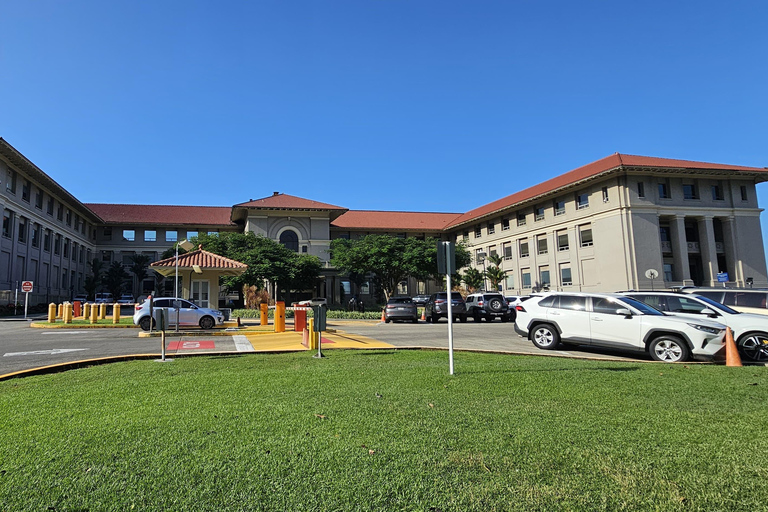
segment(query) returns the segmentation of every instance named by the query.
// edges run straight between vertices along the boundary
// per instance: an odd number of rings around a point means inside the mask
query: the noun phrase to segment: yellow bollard
[[[266,303],[261,303],[260,306],[261,313],[260,316],[260,326],[264,326],[268,325],[268,304]]]
[[[92,324],[96,324],[98,319],[98,309],[95,304],[91,307],[90,316],[90,323]]]
[[[56,319],[56,314],[57,308],[55,303],[51,303],[49,304],[48,313],[48,323],[55,323]]]
[[[72,305],[68,303],[66,303],[65,305],[64,303],[63,316],[63,323],[68,324],[72,323],[72,319],[73,313]]]
[[[308,321],[308,333],[309,337],[308,344],[308,348],[311,350],[317,350],[315,331],[314,333],[314,318],[310,318]]]
[[[62,319],[63,317],[63,304],[59,304],[58,306],[57,313],[57,317],[58,319]]]
[[[115,324],[119,324],[120,322],[120,304],[115,303],[113,307],[113,316],[112,323]]]
[[[275,332],[280,333],[285,332],[285,304],[282,300],[275,303],[275,319],[274,323],[275,327]]]
[[[90,315],[91,305],[90,303],[84,303],[83,306],[83,320],[85,320],[89,319]]]
[[[99,306],[99,319],[105,319],[106,317],[107,304],[105,303],[100,303]]]

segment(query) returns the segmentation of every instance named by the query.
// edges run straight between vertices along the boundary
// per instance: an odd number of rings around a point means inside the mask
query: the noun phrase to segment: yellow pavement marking
[[[255,335],[244,332],[243,334],[248,340],[257,352],[264,351],[309,350],[302,343],[302,334],[294,332]],[[363,336],[340,333],[331,334],[329,333],[323,333],[322,338],[323,340],[322,349],[341,348],[391,348],[395,346],[378,340]]]

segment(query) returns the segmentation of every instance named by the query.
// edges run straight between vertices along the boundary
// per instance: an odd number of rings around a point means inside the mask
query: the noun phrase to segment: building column
[[[700,244],[700,251],[705,273],[704,278],[710,281],[710,285],[717,284],[717,278],[718,268],[716,247],[713,222],[713,216],[705,216],[697,219]]]
[[[729,280],[736,282],[737,286],[745,286],[744,277],[738,274],[739,265],[738,260],[736,238],[736,229],[734,216],[729,216],[721,218],[723,233],[723,241],[726,259],[727,270],[729,275]]]
[[[688,255],[687,242],[685,232],[685,216],[681,215],[676,215],[671,217],[670,222],[670,235],[673,255],[674,273],[676,279],[682,282],[691,280],[690,269],[688,259]]]

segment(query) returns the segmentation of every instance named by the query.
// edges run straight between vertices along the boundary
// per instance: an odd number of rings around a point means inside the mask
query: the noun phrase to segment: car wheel
[[[536,347],[545,350],[550,350],[556,348],[559,343],[559,334],[553,326],[549,324],[539,324],[531,331],[531,340]]]
[[[392,320],[389,318],[385,317],[385,323],[390,323]]]
[[[206,317],[201,318],[199,322],[199,326],[203,329],[207,330],[213,328],[215,324],[215,322],[213,318],[209,316],[204,316]]]
[[[151,322],[151,318],[148,316],[144,316],[146,317],[142,317],[139,321],[139,325],[141,329],[145,331],[149,331],[150,329],[150,324],[155,322]]]
[[[438,323],[439,319],[439,316],[434,313],[433,313],[431,317],[432,321],[432,323]]]
[[[480,322],[480,317],[478,313],[477,312],[473,312],[472,317],[474,322]]]
[[[490,316],[486,316],[485,319],[486,322],[492,322],[494,319],[494,317],[489,315]]]
[[[502,310],[503,304],[501,300],[496,298],[492,299],[489,304],[489,308],[494,312],[499,312]]]
[[[652,358],[657,361],[666,362],[679,362],[688,360],[689,356],[689,351],[688,347],[684,341],[678,337],[673,335],[661,335],[653,340],[649,347],[649,351]]]
[[[503,323],[507,323],[509,320],[509,318],[505,316],[502,316],[501,318],[501,322]]]
[[[419,319],[417,318],[413,318],[412,321],[412,323],[418,323]]]
[[[764,361],[768,360],[768,335],[765,333],[761,333],[749,333],[739,338],[738,343],[738,347],[743,354],[749,359],[755,361]]]
[[[462,323],[466,323],[467,321],[467,315],[462,315],[460,316],[460,320]]]

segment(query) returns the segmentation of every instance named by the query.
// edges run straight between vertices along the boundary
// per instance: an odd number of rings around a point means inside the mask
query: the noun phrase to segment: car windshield
[[[412,300],[409,298],[390,298],[388,302],[390,304],[411,304]]]
[[[621,297],[620,301],[630,305],[644,314],[649,315],[664,316],[664,313],[644,303],[634,299],[627,297]]]
[[[711,307],[718,310],[731,314],[740,314],[740,312],[734,310],[729,307],[722,304],[706,297],[699,295],[694,296],[700,300],[707,303]]]

